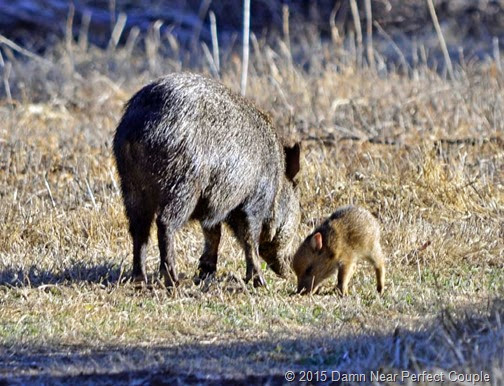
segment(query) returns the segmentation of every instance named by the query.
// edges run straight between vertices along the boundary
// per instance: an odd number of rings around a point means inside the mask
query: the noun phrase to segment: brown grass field
[[[8,85],[13,99],[3,98],[0,108],[0,383],[94,384],[143,383],[283,384],[287,370],[295,371],[295,381],[332,379],[363,374],[372,382],[370,370],[392,375],[405,371],[448,376],[478,373],[489,377],[491,384],[504,384],[504,78],[494,60],[472,61],[456,67],[453,81],[420,62],[408,70],[391,65],[374,70],[356,65],[351,53],[328,42],[311,45],[307,65],[293,65],[285,43],[273,48],[260,41],[252,51],[247,96],[270,115],[284,133],[303,139],[302,170],[299,179],[303,216],[299,234],[300,240],[339,205],[354,204],[367,208],[379,218],[388,271],[384,296],[376,295],[373,269],[361,263],[351,284],[349,297],[340,297],[334,289],[335,278],[325,284],[317,296],[295,296],[295,277],[283,280],[266,271],[267,288],[257,289],[243,283],[245,267],[243,253],[228,231],[223,235],[217,276],[197,286],[192,281],[204,242],[198,224],[188,224],[176,237],[177,264],[185,279],[173,295],[157,283],[158,252],[154,227],[147,257],[152,286],[139,290],[127,282],[132,262],[131,247],[110,144],[125,101],[147,81],[164,73],[186,69],[179,55],[160,55],[154,37],[143,54],[132,56],[126,48],[85,48],[71,42],[54,46],[43,58],[13,59],[12,72],[3,87]],[[223,53],[221,81],[239,92],[241,62],[238,55]],[[211,74],[204,56],[191,70]]]

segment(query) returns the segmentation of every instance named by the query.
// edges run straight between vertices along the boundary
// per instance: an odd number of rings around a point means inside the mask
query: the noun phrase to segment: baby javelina
[[[364,257],[375,267],[378,293],[382,293],[384,288],[385,271],[384,260],[380,244],[380,231],[378,222],[371,213],[364,209],[358,207],[348,206],[339,208],[301,244],[293,259],[293,267],[298,279],[298,293],[306,293],[315,292],[323,281],[329,277],[338,269],[338,288],[343,296],[348,294],[348,284],[354,271],[358,258]]]

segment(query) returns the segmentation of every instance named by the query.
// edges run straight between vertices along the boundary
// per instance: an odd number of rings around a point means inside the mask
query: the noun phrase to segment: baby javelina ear
[[[323,246],[322,235],[319,231],[312,236],[310,240],[310,244],[313,250],[318,251],[322,250]]]
[[[375,269],[377,284],[377,291],[382,294],[384,287],[385,271],[384,260],[380,244],[380,231],[378,222],[366,209],[349,206],[338,209],[301,244],[293,259],[293,267],[298,279],[298,293],[307,293],[316,292],[320,284],[338,270],[338,290],[343,295],[348,295],[348,283],[353,274],[356,263],[359,258],[363,258],[370,262]]]

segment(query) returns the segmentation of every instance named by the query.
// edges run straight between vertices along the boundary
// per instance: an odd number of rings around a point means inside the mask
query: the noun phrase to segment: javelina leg
[[[178,277],[176,271],[174,244],[174,235],[175,231],[168,226],[165,219],[163,219],[162,215],[158,215],[156,222],[157,224],[158,239],[160,254],[160,272],[164,279],[165,285],[168,288],[176,286],[178,281]]]
[[[203,280],[209,275],[215,273],[216,269],[217,262],[218,256],[218,249],[220,241],[221,235],[221,225],[220,223],[212,227],[204,227],[202,226],[205,239],[205,244],[203,253],[200,258],[199,267],[199,273],[198,277]]]
[[[150,230],[150,229],[154,215],[154,211],[149,209],[148,207],[138,209],[127,207],[127,214],[130,226],[129,227],[130,233],[133,240],[133,265],[132,280],[135,282],[146,282],[147,278],[145,268],[145,264],[146,252]]]
[[[377,285],[377,289],[378,293],[382,294],[384,290],[385,272],[385,268],[383,255],[380,247],[378,246],[375,250],[373,254],[367,257],[367,260],[374,266],[375,270]]]
[[[338,276],[338,288],[342,295],[344,296],[348,295],[348,284],[354,272],[355,268],[355,263],[351,262],[346,262],[348,263],[344,263],[339,267]]]
[[[258,262],[258,245],[257,241],[253,241],[250,239],[245,242],[244,246],[246,261],[246,273],[245,282],[249,282],[251,278],[253,281],[254,287],[259,287],[267,285],[262,274],[261,269]]]
[[[265,286],[266,283],[261,271],[258,260],[259,255],[258,250],[259,239],[261,226],[256,224],[262,224],[260,222],[240,211],[241,212],[234,213],[229,223],[233,231],[243,248],[245,253],[246,263],[246,271],[245,282],[249,282],[252,278],[255,287]]]
[[[376,276],[377,282],[377,289],[378,293],[383,294],[384,289],[385,273],[385,266],[382,264],[381,266],[377,266],[375,269]]]

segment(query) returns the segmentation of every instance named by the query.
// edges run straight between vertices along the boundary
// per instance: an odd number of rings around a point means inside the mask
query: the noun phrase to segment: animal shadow
[[[19,287],[29,287],[36,288],[47,285],[69,285],[77,283],[91,283],[100,284],[107,287],[126,281],[129,276],[124,270],[123,265],[108,263],[97,265],[89,265],[79,262],[60,270],[56,269],[52,270],[41,269],[34,265],[26,267],[6,267],[0,268],[0,286]]]

